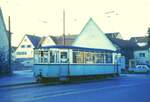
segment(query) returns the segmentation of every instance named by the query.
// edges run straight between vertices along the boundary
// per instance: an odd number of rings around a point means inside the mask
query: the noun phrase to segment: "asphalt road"
[[[150,102],[150,75],[128,75],[126,76],[120,77],[112,79],[92,82],[71,84],[59,85],[48,85],[48,86],[35,84],[26,86],[6,87],[0,88],[0,102]]]

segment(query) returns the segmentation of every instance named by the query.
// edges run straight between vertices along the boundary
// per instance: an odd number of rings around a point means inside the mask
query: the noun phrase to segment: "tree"
[[[150,28],[149,27],[147,32],[148,34],[147,40],[148,38],[148,46],[150,46]]]

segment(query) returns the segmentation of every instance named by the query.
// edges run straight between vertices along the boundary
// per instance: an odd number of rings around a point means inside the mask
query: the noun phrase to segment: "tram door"
[[[68,51],[66,50],[62,51],[60,51],[60,64],[61,62],[60,67],[60,80],[67,80],[67,78],[69,70],[68,61],[69,63]]]

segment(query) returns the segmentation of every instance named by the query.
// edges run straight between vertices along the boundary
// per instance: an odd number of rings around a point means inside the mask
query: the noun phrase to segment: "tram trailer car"
[[[116,62],[117,54],[118,56],[117,52],[110,50],[103,49],[87,48],[83,47],[67,46],[49,46],[45,47],[42,47],[34,49],[34,64],[33,69],[34,75],[37,81],[40,81],[44,79],[44,78],[55,79],[55,78],[58,79],[62,80],[63,79],[67,80],[69,77],[84,76],[107,75],[105,74],[117,74],[117,76],[120,72],[120,67],[119,63]]]

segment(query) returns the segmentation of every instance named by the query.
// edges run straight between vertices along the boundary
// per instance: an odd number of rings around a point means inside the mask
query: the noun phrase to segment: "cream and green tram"
[[[115,56],[117,55],[117,52],[111,50],[103,49],[87,48],[83,47],[67,46],[48,46],[46,47],[42,47],[34,49],[34,64],[33,69],[34,75],[37,81],[41,80],[45,78],[51,78],[66,79],[66,80],[70,77],[91,76],[109,74],[119,74],[119,64],[114,60],[116,60]]]

